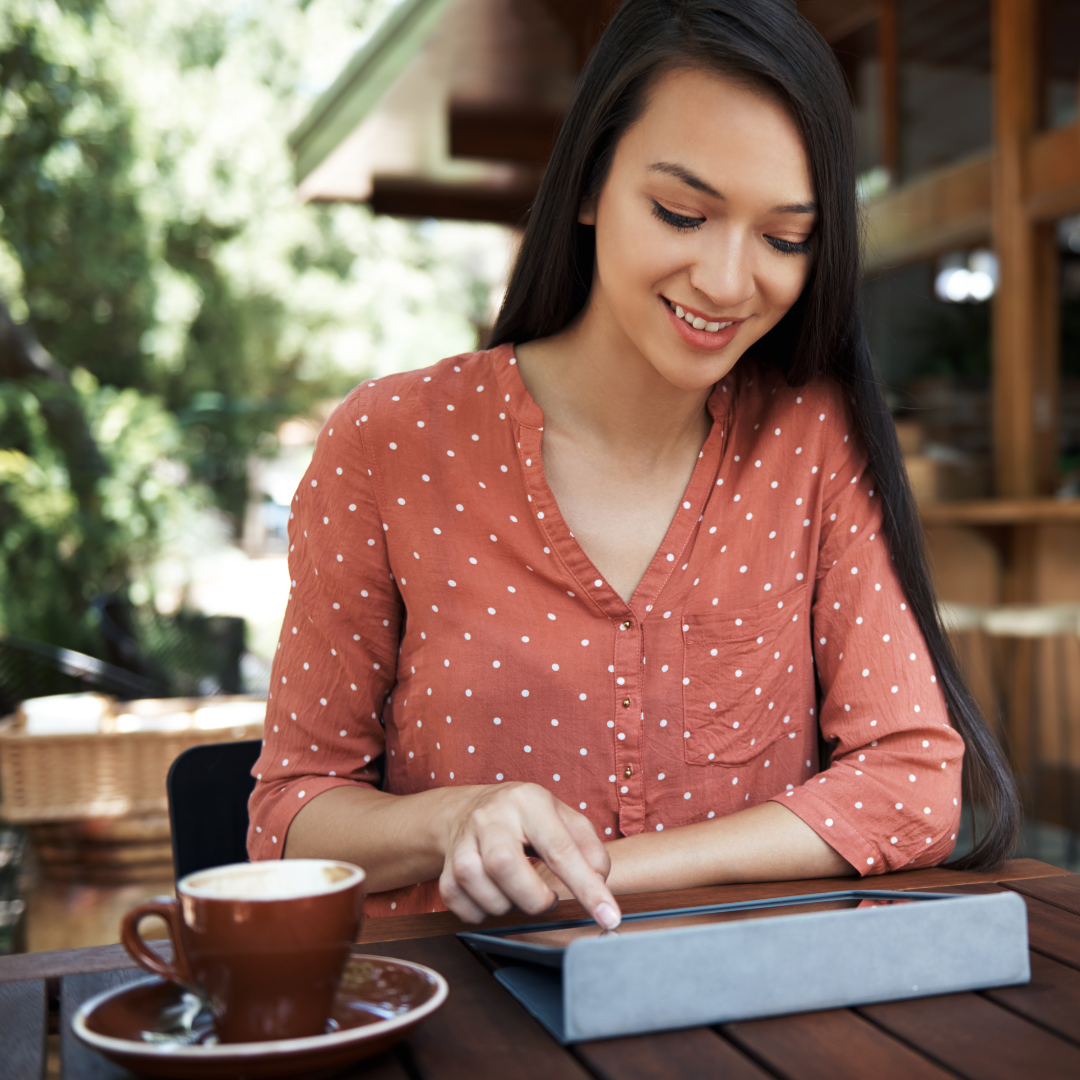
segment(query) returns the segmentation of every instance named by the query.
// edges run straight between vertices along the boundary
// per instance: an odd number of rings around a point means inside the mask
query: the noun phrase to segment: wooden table
[[[997,873],[983,874],[937,869],[898,873],[866,883],[887,888],[970,892],[1017,891],[1028,905],[1032,982],[1026,986],[791,1016],[559,1047],[491,975],[485,963],[452,936],[462,925],[448,912],[367,921],[358,951],[405,958],[439,969],[451,985],[448,1003],[393,1052],[341,1074],[366,1080],[645,1080],[696,1078],[815,1080],[921,1080],[1080,1077],[1080,877],[1032,860],[1014,860]],[[0,958],[0,1074],[6,1080],[41,1078],[50,1001],[58,1021],[63,1080],[103,1080],[129,1076],[78,1044],[69,1031],[70,1017],[81,1001],[109,986],[140,976],[118,945]],[[851,886],[849,879],[722,886],[620,898],[625,912],[827,891]],[[547,920],[579,916],[578,905],[565,901]],[[511,916],[492,923],[521,921]]]

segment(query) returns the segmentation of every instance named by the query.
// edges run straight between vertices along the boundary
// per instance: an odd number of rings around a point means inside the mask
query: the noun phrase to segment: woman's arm
[[[544,882],[525,854],[530,847],[544,860],[568,895],[574,895],[602,926],[613,929],[621,919],[618,906],[605,882],[611,861],[590,821],[537,784],[505,783],[497,785],[448,787],[400,796],[360,787],[334,787],[311,800],[293,819],[286,841],[285,857],[337,858],[365,867],[369,892],[379,892],[439,877],[442,900],[465,922],[480,922],[488,914],[503,914],[514,906],[532,915],[549,909],[557,898],[552,884]]]
[[[605,845],[612,863],[606,883],[615,895],[748,881],[765,881],[853,875],[857,871],[797,816],[778,803],[765,803],[727,816],[687,826],[621,838]],[[571,894],[550,872],[542,875],[564,900]]]

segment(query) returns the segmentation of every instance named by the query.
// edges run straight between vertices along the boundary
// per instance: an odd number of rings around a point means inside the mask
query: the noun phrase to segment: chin
[[[673,362],[669,360],[654,365],[659,374],[673,386],[680,390],[690,392],[699,391],[710,388],[726,376],[734,367],[743,354],[741,350],[732,357],[727,355],[692,354]]]

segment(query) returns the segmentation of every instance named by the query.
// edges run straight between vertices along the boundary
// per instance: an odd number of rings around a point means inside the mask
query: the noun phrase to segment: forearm
[[[853,867],[796,815],[778,803],[769,802],[728,816],[661,832],[650,832],[622,838],[605,844],[613,865],[607,883],[615,895],[745,881],[765,881],[853,875]]]
[[[449,787],[399,797],[368,788],[348,786],[333,788],[312,799],[293,819],[286,838],[285,857],[335,858],[362,866],[366,870],[368,892],[381,892],[439,878],[440,892],[448,907],[466,921],[479,922],[488,914],[503,914],[514,905],[533,915],[545,910],[556,900],[553,891],[526,859],[525,850],[534,848],[602,927],[615,928],[620,917],[617,903],[604,883],[611,862],[591,823],[537,784],[512,783]]]
[[[331,858],[353,863],[365,869],[367,892],[381,892],[440,877],[446,853],[446,825],[475,790],[471,787],[447,787],[401,796],[363,787],[339,786],[322,793],[301,809],[293,820],[286,839],[285,858]]]

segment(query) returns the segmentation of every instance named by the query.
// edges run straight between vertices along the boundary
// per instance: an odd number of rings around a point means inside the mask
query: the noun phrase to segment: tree
[[[36,340],[51,358],[49,374],[0,372],[0,453],[16,454],[0,472],[0,510],[5,556],[22,569],[0,577],[0,627],[66,643],[88,640],[88,623],[87,596],[95,590],[124,590],[188,496],[204,484],[239,532],[248,498],[248,465],[253,455],[273,453],[277,426],[374,373],[415,366],[473,346],[493,289],[504,273],[508,244],[501,228],[378,220],[363,207],[308,207],[297,202],[285,134],[308,106],[302,87],[333,76],[392,0],[266,0],[254,7],[243,0],[190,0],[182,5],[143,0],[6,0],[0,10],[0,295],[28,343]],[[172,496],[162,499],[154,478],[173,476]],[[35,616],[28,597],[56,592]],[[133,432],[115,424],[126,416]]]

